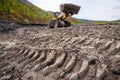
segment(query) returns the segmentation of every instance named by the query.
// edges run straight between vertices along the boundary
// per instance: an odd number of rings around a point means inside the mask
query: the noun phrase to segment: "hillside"
[[[79,19],[81,25],[82,24],[107,24],[108,22],[109,21],[105,21],[93,20],[81,19]]]
[[[80,24],[98,24],[99,25],[111,23],[120,23],[119,21],[110,21],[112,22],[106,21],[99,21],[95,20],[97,21],[93,20],[81,19],[76,18],[72,17],[68,18],[68,21],[69,19],[69,22],[70,20],[73,25]]]
[[[79,19],[77,20],[81,23],[78,24],[96,24],[100,25],[109,24],[120,24],[120,20],[107,21],[92,20],[83,19]]]
[[[12,22],[25,23],[47,23],[48,19],[49,21],[50,15],[48,13],[37,7],[36,6],[31,4],[25,0],[0,0],[0,21],[8,21]]]
[[[112,21],[112,23],[116,24],[120,24],[120,20],[116,20]]]

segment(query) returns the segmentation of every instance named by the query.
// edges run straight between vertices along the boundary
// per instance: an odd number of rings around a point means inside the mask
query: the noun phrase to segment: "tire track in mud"
[[[108,69],[106,64],[104,64],[104,60],[101,60],[99,57],[97,60],[93,59],[86,59],[89,58],[89,55],[82,54],[85,56],[83,58],[79,59],[78,58],[79,54],[76,52],[72,52],[72,50],[65,50],[49,49],[45,49],[41,50],[37,49],[34,49],[27,47],[24,46],[24,47],[16,49],[14,54],[13,52],[11,57],[11,55],[5,54],[0,55],[3,57],[8,57],[10,56],[10,61],[6,62],[8,63],[4,63],[0,66],[0,70],[1,72],[5,70],[11,66],[14,66],[10,63],[14,62],[14,63],[18,69],[20,68],[23,70],[28,70],[27,74],[29,74],[28,78],[33,75],[31,75],[30,76],[29,71],[34,73],[31,74],[41,73],[43,77],[43,79],[45,79],[47,80],[46,77],[52,80],[63,79],[73,80],[77,80],[81,79],[86,80],[93,79],[98,80],[102,80],[106,74],[106,73]],[[64,40],[66,41],[61,43],[64,43],[66,45],[74,43],[73,44],[79,43],[81,45],[79,46],[84,46],[88,45],[95,46],[95,49],[99,51],[96,52],[103,51],[112,52],[116,52],[116,54],[119,53],[120,49],[120,44],[119,42],[115,43],[112,41],[108,41],[95,39],[79,38],[72,39],[70,40],[71,39]],[[9,52],[9,50],[3,50],[3,52]],[[77,64],[78,70],[75,70],[76,67],[75,67]],[[31,77],[34,79],[36,79],[36,76]],[[94,60],[93,63],[95,64],[91,64],[92,60]],[[80,62],[83,64],[78,64],[78,62]],[[113,47],[112,50],[113,51],[111,51],[111,47]],[[81,50],[79,50],[80,53],[82,49],[81,47]],[[99,65],[97,65],[98,63],[99,61]],[[84,49],[87,50],[87,48]],[[63,66],[64,64],[64,68]],[[93,69],[94,68],[96,69]]]
[[[32,30],[33,29],[27,30],[23,33],[26,34],[31,38],[25,38],[25,37],[22,39],[26,39],[24,43],[19,43],[19,39],[17,44],[13,44],[12,46],[8,43],[0,43],[0,60],[2,61],[0,64],[0,79],[12,79],[13,75],[12,72],[7,74],[8,71],[12,69],[18,70],[17,74],[19,73],[22,80],[73,80],[107,80],[111,74],[114,75],[113,71],[115,72],[114,66],[118,67],[119,66],[112,61],[115,61],[117,63],[116,59],[112,56],[116,56],[120,55],[120,41],[115,39],[107,38],[96,37],[96,33],[98,33],[98,36],[104,35],[100,33],[96,29],[100,27],[96,27],[95,31],[91,32],[92,33],[87,33],[87,28],[84,29],[77,27],[75,29],[71,28],[60,29],[43,31],[38,31],[37,34],[33,34]],[[20,34],[16,37],[21,40],[22,40]],[[119,76],[118,78],[111,78],[114,80],[120,80]],[[95,33],[95,37],[94,38],[93,33]],[[89,30],[93,29],[94,28],[89,28]],[[30,31],[32,35],[33,36],[30,36]],[[33,30],[37,32],[37,29]],[[119,57],[117,61],[120,61]],[[46,34],[44,36],[43,32],[44,33]],[[69,30],[68,32],[65,30]],[[110,32],[105,33],[106,34]],[[106,36],[107,35],[103,36],[106,37]],[[32,40],[31,41],[31,42],[28,41]],[[58,35],[56,34],[59,33]],[[88,35],[83,35],[86,34]]]

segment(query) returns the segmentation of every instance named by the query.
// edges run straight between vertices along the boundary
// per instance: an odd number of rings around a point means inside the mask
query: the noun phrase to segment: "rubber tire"
[[[54,28],[55,21],[51,20],[50,20],[48,24],[48,28]]]
[[[58,20],[56,20],[54,24],[54,28],[59,28],[60,26],[60,21]]]
[[[71,26],[71,23],[68,21],[64,21],[65,23],[65,27],[67,27]]]

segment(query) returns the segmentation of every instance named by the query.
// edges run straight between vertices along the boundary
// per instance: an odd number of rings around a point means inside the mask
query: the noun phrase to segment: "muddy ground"
[[[1,28],[0,35],[0,80],[120,80],[120,25],[78,25],[65,28],[51,29],[46,28],[48,27],[40,26],[36,26],[32,25],[27,27],[22,25],[11,24],[9,25],[7,24],[3,25],[2,23],[2,26],[13,26],[15,27],[15,30]]]

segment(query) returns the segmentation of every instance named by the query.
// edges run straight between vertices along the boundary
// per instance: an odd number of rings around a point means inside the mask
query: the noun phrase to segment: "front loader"
[[[48,27],[51,28],[65,27],[71,26],[71,22],[66,19],[69,17],[70,17],[75,14],[79,14],[78,13],[80,9],[80,6],[72,4],[61,4],[60,7],[60,12],[53,12],[51,17],[52,17],[49,22]]]

